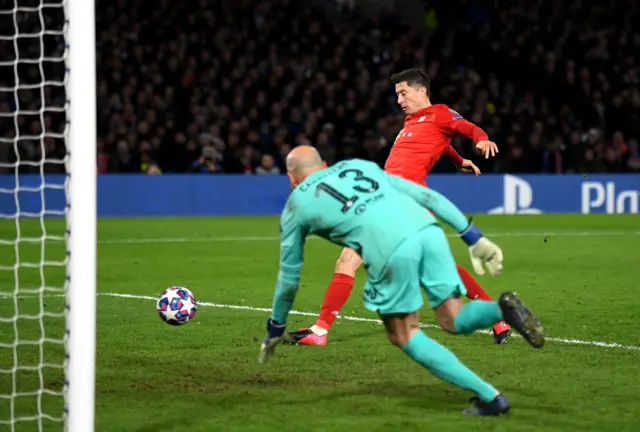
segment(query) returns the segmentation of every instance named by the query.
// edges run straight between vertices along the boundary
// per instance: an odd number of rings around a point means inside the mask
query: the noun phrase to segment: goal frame
[[[68,177],[67,212],[67,246],[68,258],[66,303],[67,307],[67,357],[65,407],[65,430],[69,432],[93,432],[95,427],[95,369],[96,335],[96,252],[97,228],[96,93],[95,0],[67,0],[64,5],[67,31],[66,44],[66,55],[67,78],[66,84],[67,104],[67,150],[68,154],[67,169]]]

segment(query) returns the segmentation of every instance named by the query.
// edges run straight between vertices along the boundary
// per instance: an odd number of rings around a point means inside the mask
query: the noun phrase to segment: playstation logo
[[[504,190],[503,201],[503,206],[494,208],[488,211],[489,214],[542,214],[541,210],[530,207],[533,201],[533,193],[531,185],[526,181],[513,175],[505,175],[503,186]]]

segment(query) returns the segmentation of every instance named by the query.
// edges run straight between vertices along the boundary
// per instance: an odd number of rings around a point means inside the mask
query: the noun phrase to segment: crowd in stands
[[[537,173],[612,172],[640,172],[640,14],[633,0],[557,2],[553,0],[469,1],[425,2],[425,28],[411,29],[389,14],[370,16],[346,9],[334,10],[334,2],[283,0],[233,0],[177,2],[166,0],[98,0],[96,17],[97,59],[98,168],[101,173],[237,173],[265,175],[282,173],[285,154],[297,144],[313,144],[328,163],[357,156],[383,164],[403,121],[390,78],[392,73],[414,66],[423,68],[432,80],[432,102],[447,104],[484,129],[501,150],[496,160],[481,159],[469,140],[457,138],[453,144],[462,155],[477,162],[483,172]],[[443,160],[436,170],[455,171],[450,163]]]

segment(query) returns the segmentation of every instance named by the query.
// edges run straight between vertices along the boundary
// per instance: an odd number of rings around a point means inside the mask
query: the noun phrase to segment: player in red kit
[[[485,157],[494,156],[497,151],[496,144],[488,140],[487,134],[480,128],[465,120],[457,112],[442,104],[432,105],[429,98],[429,78],[421,69],[410,69],[391,76],[398,98],[398,103],[406,115],[403,128],[398,135],[385,165],[385,171],[419,184],[425,185],[427,174],[444,153],[463,171],[479,174],[478,168],[470,161],[462,158],[451,146],[451,141],[454,135],[464,136],[472,140]],[[319,317],[314,326],[288,333],[292,340],[300,344],[311,345],[326,345],[328,332],[352,290],[355,273],[362,263],[361,257],[352,249],[344,248],[337,262],[333,278],[324,297]],[[457,269],[470,299],[492,300],[491,298],[467,270],[458,265]],[[498,344],[506,343],[510,327],[502,321],[493,327],[494,342]],[[472,264],[477,274],[485,274],[482,264],[472,257]]]

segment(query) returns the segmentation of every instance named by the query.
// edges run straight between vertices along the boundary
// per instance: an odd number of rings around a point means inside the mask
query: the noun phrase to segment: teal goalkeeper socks
[[[491,301],[473,300],[462,307],[455,318],[454,323],[457,333],[464,334],[469,334],[479,329],[488,328],[503,319],[497,302]]]
[[[459,361],[457,357],[449,350],[428,337],[424,332],[418,331],[408,342],[402,349],[408,355],[417,362],[426,368],[432,373],[444,380],[459,387],[476,393],[480,399],[486,402],[491,402],[499,393],[494,387],[484,381]]]

